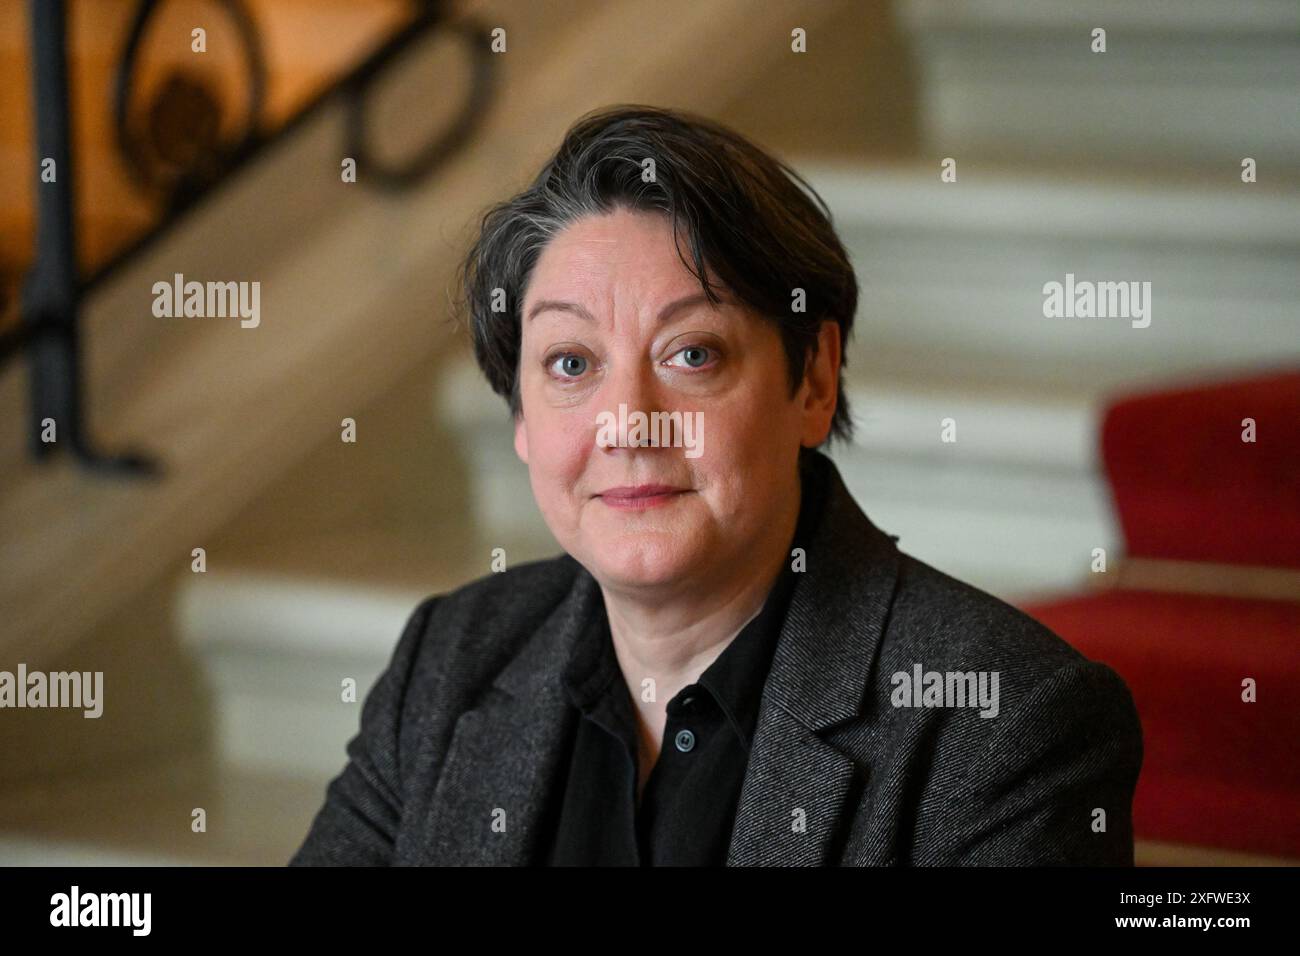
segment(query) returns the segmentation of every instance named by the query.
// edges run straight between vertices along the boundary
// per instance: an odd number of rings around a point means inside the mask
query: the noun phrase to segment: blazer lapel
[[[600,591],[592,578],[579,569],[571,592],[498,676],[480,704],[462,714],[455,724],[429,810],[421,862],[426,865],[533,865],[544,848],[543,818],[554,781],[562,774],[566,741],[573,717],[558,678],[591,614]]]
[[[836,863],[854,802],[870,769],[823,739],[822,732],[861,715],[864,695],[894,592],[899,560],[895,542],[872,524],[850,495],[833,463],[825,458],[819,465],[830,470],[825,508],[807,551],[807,569],[794,587],[760,705],[760,711],[728,853],[727,865],[826,865]]]

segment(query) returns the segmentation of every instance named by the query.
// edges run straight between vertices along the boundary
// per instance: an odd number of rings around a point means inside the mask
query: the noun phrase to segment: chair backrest
[[[1104,416],[1101,435],[1102,459],[1130,557],[1300,569],[1300,368],[1254,372],[1248,377],[1124,396],[1112,402]]]

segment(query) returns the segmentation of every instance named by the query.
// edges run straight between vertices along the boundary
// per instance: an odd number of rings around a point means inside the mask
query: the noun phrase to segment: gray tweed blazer
[[[1142,729],[1128,688],[1112,669],[1090,661],[1045,627],[1003,602],[902,552],[860,510],[831,460],[818,451],[813,466],[824,470],[828,494],[786,617],[765,687],[728,853],[727,865],[1133,865],[1132,799],[1143,756]],[[290,865],[536,865],[549,835],[544,832],[573,716],[558,677],[602,594],[596,581],[574,558],[563,555],[514,567],[425,600],[411,614],[387,668],[364,701],[358,734],[347,743],[348,763],[327,787],[323,804]],[[916,678],[919,672],[957,673],[998,674],[998,712],[950,696],[943,706],[905,706],[903,675]],[[918,691],[911,704],[941,701]]]

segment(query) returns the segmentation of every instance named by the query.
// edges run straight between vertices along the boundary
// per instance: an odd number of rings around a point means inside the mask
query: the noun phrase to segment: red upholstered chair
[[[1223,862],[1250,862],[1233,854],[1300,860],[1300,372],[1287,369],[1224,382],[1123,397],[1107,408],[1101,429],[1102,458],[1125,543],[1125,555],[1105,573],[1092,574],[1095,591],[1022,605],[1087,656],[1113,667],[1129,684],[1143,723],[1145,758],[1133,805],[1139,863],[1213,861],[1215,857],[1191,848],[1217,850]],[[1256,702],[1243,702],[1243,681],[1255,681]],[[1254,442],[1243,441],[1247,419],[1254,421]]]

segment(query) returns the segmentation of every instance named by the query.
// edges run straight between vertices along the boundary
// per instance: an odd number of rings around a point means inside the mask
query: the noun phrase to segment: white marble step
[[[941,183],[937,167],[863,171],[809,167],[809,181],[827,201],[859,276],[861,298],[847,376],[849,383],[884,377],[920,382],[972,381],[981,388],[1064,390],[1094,397],[1132,383],[1300,358],[1300,190],[1281,191],[1237,184],[1214,189],[1141,180],[1078,180],[1045,171],[972,171],[952,183]],[[1079,280],[1150,282],[1150,324],[1141,329],[1125,318],[1045,318],[1043,285],[1066,280],[1067,273]]]
[[[1285,176],[1300,156],[1300,6],[1290,0],[1178,0],[1171,2],[1115,0],[895,0],[897,19],[916,58],[925,146],[939,156],[1050,156],[1074,162],[1140,161],[1165,168],[1217,164],[1231,180],[1242,157],[1255,157],[1265,177]],[[1093,29],[1106,30],[1106,52],[1092,52]]]
[[[223,761],[246,770],[321,776],[341,768],[346,758],[341,745],[357,730],[363,697],[387,663],[410,613],[429,591],[384,589],[307,576],[212,570],[184,578],[177,597],[177,629],[184,643],[201,662],[212,697],[216,747]],[[349,677],[356,682],[356,702],[343,701],[343,681]]]
[[[83,843],[0,835],[0,866],[12,867],[45,866],[70,867],[166,867],[208,865],[213,863],[165,854],[122,850],[91,843]]]

